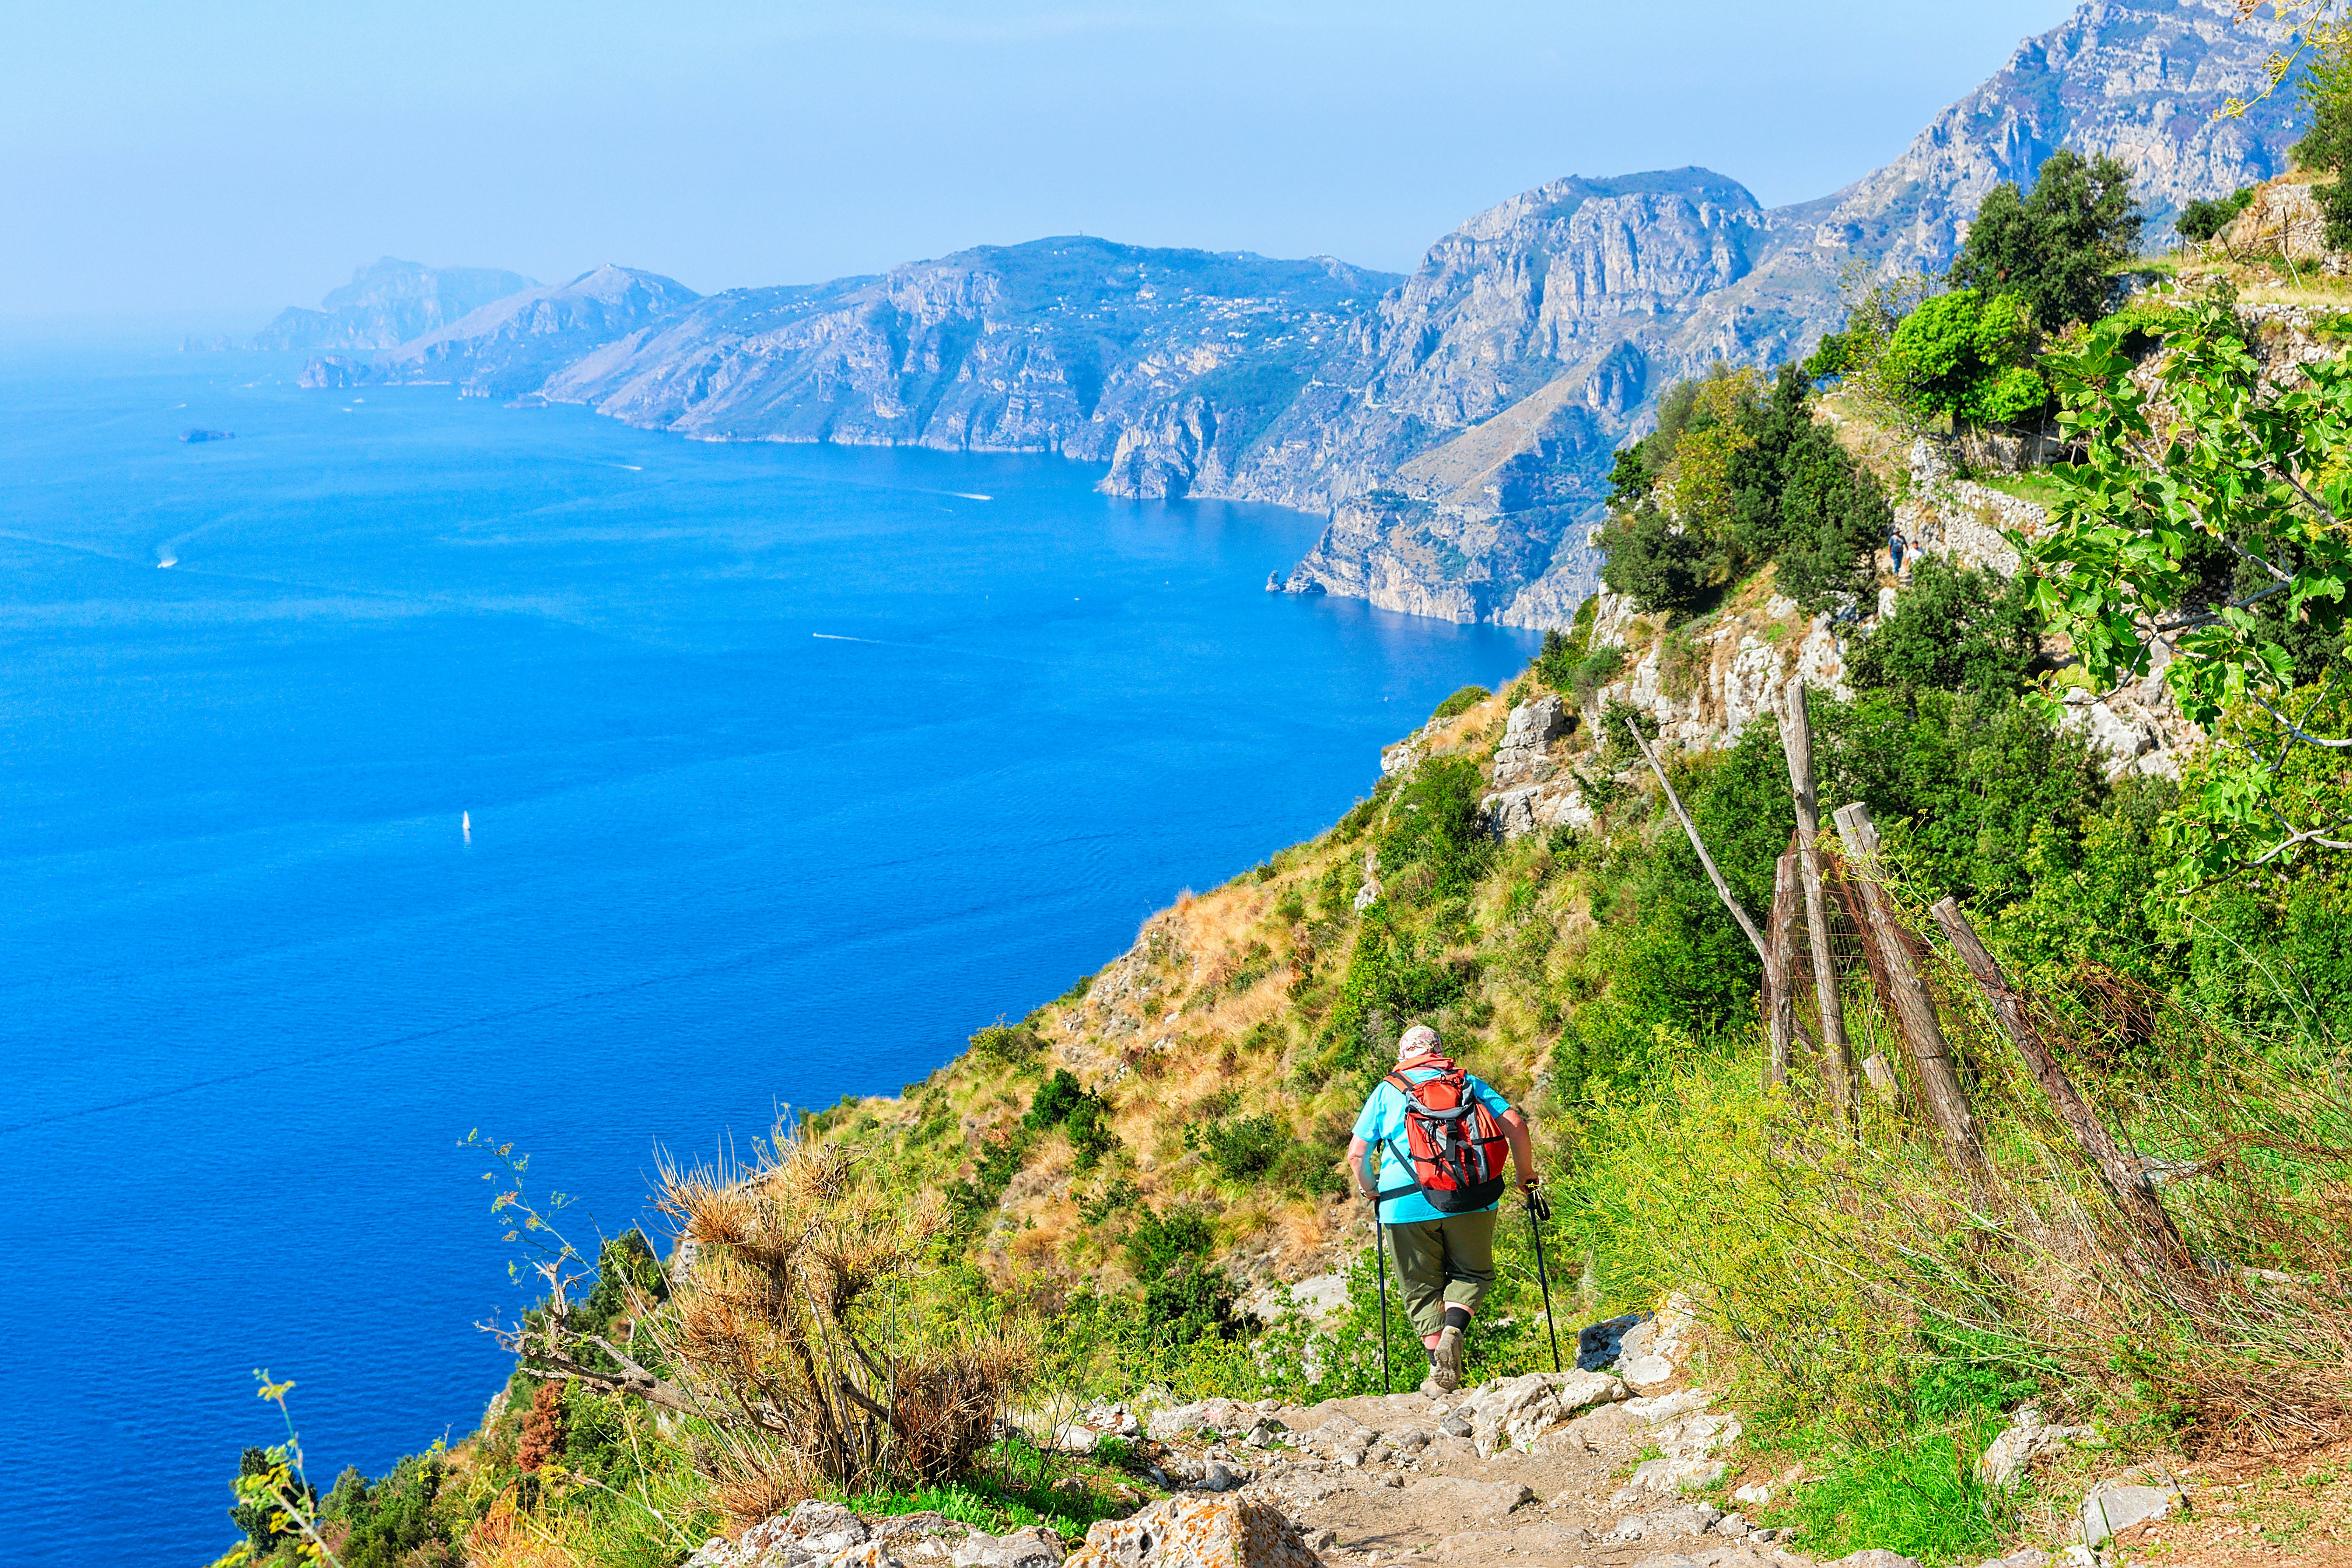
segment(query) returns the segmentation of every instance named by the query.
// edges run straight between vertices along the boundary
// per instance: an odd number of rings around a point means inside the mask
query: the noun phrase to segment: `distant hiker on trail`
[[[1464,1334],[1495,1277],[1493,1249],[1497,1208],[1507,1184],[1503,1168],[1506,1145],[1523,1193],[1537,1184],[1528,1124],[1523,1115],[1486,1082],[1463,1071],[1443,1055],[1438,1035],[1425,1025],[1408,1028],[1399,1044],[1397,1068],[1373,1090],[1354,1127],[1348,1162],[1360,1193],[1375,1203],[1411,1321],[1428,1351],[1431,1369],[1420,1391],[1433,1396],[1453,1392],[1462,1382]]]

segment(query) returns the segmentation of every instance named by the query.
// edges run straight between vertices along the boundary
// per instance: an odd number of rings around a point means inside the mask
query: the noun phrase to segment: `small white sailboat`
[[[461,831],[464,842],[470,844],[471,838],[470,816],[469,811],[461,811]]]

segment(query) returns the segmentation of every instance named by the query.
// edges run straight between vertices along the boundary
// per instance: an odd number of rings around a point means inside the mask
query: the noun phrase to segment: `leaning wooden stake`
[[[1903,1033],[1919,1068],[1924,1097],[1955,1163],[1969,1170],[1982,1167],[1985,1162],[1981,1139],[1965,1086],[1961,1082],[1927,990],[1915,963],[1908,942],[1874,869],[1880,841],[1864,805],[1854,802],[1833,814],[1850,859],[1860,872],[1855,880],[1866,913],[1865,936],[1877,950]]]
[[[1822,861],[1819,850],[1819,818],[1804,685],[1801,677],[1792,677],[1787,686],[1785,709],[1780,716],[1781,736],[1792,784],[1814,985],[1823,1040],[1823,1058],[1827,1085],[1839,1115],[1851,1127],[1855,1121],[1856,1077],[1843,1017],[1840,985],[1832,953]]]
[[[1778,964],[1772,950],[1727,885],[1649,744],[1631,717],[1626,718],[1626,727],[1659,784],[1718,896],[1751,943],[1764,969],[1769,1001],[1785,994],[1790,979],[1786,966]],[[1770,1022],[1770,1058],[1768,1068],[1769,1082],[1785,1083],[1791,1036],[1782,1032],[1784,1010],[1775,1002],[1767,1008]],[[1802,1034],[1795,1020],[1792,1007],[1784,1014],[1794,1033]]]
[[[1776,863],[1773,900],[1767,924],[1768,942],[1774,961],[1769,972],[1778,973],[1783,982],[1772,986],[1770,1030],[1773,1039],[1794,1039],[1801,1029],[1795,1010],[1793,927],[1801,879],[1798,850],[1783,854]],[[1785,1065],[1775,1062],[1775,1082],[1785,1081]]]
[[[1986,995],[1993,1012],[2126,1215],[2140,1230],[2157,1261],[2177,1267],[2189,1260],[2189,1249],[2166,1212],[2146,1167],[2124,1154],[2077,1090],[2033,1023],[2000,965],[1979,939],[1953,898],[1948,897],[1931,908],[1933,916]]]

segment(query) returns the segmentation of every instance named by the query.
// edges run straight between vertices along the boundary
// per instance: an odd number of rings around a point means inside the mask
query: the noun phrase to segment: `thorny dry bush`
[[[747,1163],[662,1163],[657,1205],[677,1226],[680,1263],[667,1305],[638,1304],[652,1354],[641,1356],[565,1329],[566,1300],[559,1288],[539,1318],[510,1335],[524,1371],[637,1397],[683,1421],[696,1466],[710,1480],[712,1500],[740,1525],[770,1517],[811,1496],[938,1483],[970,1471],[1032,1364],[1030,1347],[1002,1330],[946,1310],[937,1296],[937,1250],[949,1221],[938,1194],[887,1191],[841,1148],[801,1145],[783,1128]]]

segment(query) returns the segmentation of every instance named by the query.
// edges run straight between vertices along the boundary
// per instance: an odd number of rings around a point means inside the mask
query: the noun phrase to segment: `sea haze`
[[[37,1436],[14,1562],[202,1563],[236,1538],[224,1515],[239,1447],[279,1436],[251,1371],[288,1377],[316,1482],[470,1430],[506,1370],[476,1322],[520,1305],[469,1128],[529,1150],[535,1180],[578,1194],[578,1230],[617,1229],[640,1214],[657,1148],[692,1155],[763,1133],[780,1104],[815,1105],[919,1079],[999,1014],[1017,1016],[1120,952],[1148,912],[1326,826],[1377,776],[1376,752],[1459,685],[1508,675],[1528,639],[1261,590],[1313,542],[1320,520],[1266,508],[1106,500],[1091,469],[1055,459],[694,442],[627,429],[578,409],[511,410],[433,387],[302,393],[283,359],[13,350],[0,373],[0,1141],[14,1187],[3,1224],[25,1375],[1,1394],[12,1429]]]

